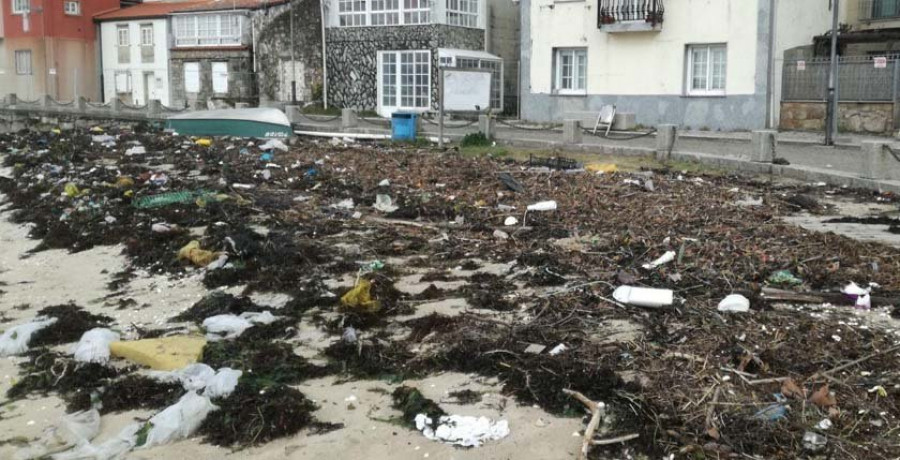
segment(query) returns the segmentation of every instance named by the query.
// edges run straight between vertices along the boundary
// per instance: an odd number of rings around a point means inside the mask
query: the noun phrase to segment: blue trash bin
[[[392,129],[392,141],[415,141],[417,129],[417,113],[394,112],[396,113],[392,113],[391,123]]]

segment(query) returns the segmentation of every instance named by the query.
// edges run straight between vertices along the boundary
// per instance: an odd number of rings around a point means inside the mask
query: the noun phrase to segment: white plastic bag
[[[161,445],[188,438],[196,431],[209,413],[218,409],[207,397],[199,395],[193,391],[189,391],[176,403],[168,407],[150,419],[151,428],[147,434],[146,442],[138,448],[144,448]]]
[[[76,446],[89,443],[100,432],[100,413],[95,409],[63,415],[58,425],[46,428],[39,439],[33,442],[28,446],[18,450],[13,456],[18,460],[25,460],[39,458]]]
[[[203,395],[210,398],[221,398],[228,397],[235,389],[242,374],[242,371],[225,367],[218,370],[213,378],[208,381]]]
[[[110,357],[110,343],[116,341],[120,341],[120,334],[105,328],[94,328],[84,333],[78,343],[73,347],[72,352],[76,361],[84,362],[107,363]]]
[[[388,195],[382,194],[378,194],[376,197],[376,201],[374,205],[375,209],[382,212],[389,213],[396,211],[399,207],[393,204],[392,198]]]
[[[276,139],[271,139],[258,147],[262,150],[269,150],[276,149],[287,152],[289,150],[288,146],[281,141]]]
[[[725,297],[718,305],[717,309],[721,312],[735,312],[742,313],[750,311],[750,301],[745,296],[738,294],[733,294]]]
[[[206,387],[207,383],[215,376],[216,371],[204,363],[196,363],[185,366],[181,369],[173,371],[151,371],[147,373],[147,376],[162,382],[170,383],[179,382],[187,391],[199,391]]]
[[[242,313],[238,316],[234,315],[218,315],[207,318],[203,321],[202,326],[207,332],[206,336],[207,340],[214,341],[225,339],[232,339],[238,337],[247,329],[251,327],[255,324],[269,324],[275,321],[277,318],[269,312],[246,312]]]
[[[89,443],[85,443],[69,451],[54,455],[52,460],[110,460],[119,459],[123,455],[135,447],[137,439],[137,434],[143,425],[139,423],[131,423],[121,430],[117,436],[98,445],[94,445]]]
[[[42,329],[55,323],[57,318],[36,318],[33,321],[16,326],[6,330],[0,338],[0,356],[4,356],[17,355],[28,351],[28,344],[33,334]]]
[[[440,416],[436,430],[431,428],[432,421],[424,414],[418,414],[415,419],[416,427],[426,438],[465,447],[478,447],[484,442],[490,440],[499,440],[509,435],[510,431],[506,419],[495,422],[485,417],[462,416],[458,415]]]

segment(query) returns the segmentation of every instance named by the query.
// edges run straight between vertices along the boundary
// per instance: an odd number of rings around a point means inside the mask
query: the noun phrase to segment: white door
[[[279,100],[284,102],[293,101],[294,92],[294,83],[296,87],[296,100],[301,101],[307,101],[310,97],[307,88],[305,78],[305,64],[301,61],[282,60],[280,63]]]
[[[377,110],[380,116],[389,117],[393,112],[400,111],[425,112],[431,108],[431,51],[383,51],[378,53],[378,75]]]

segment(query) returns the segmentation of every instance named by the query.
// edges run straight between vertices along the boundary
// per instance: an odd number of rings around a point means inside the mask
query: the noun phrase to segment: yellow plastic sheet
[[[209,139],[204,138],[200,139],[197,139],[195,142],[196,145],[207,147],[211,145],[212,141]]]
[[[380,307],[379,301],[373,299],[371,295],[371,289],[372,285],[369,280],[361,279],[355,287],[344,295],[341,299],[341,303],[343,307],[365,313],[373,313],[378,311]]]
[[[613,173],[618,171],[618,167],[614,164],[604,163],[593,163],[585,165],[585,169],[588,171],[594,172]]]
[[[114,342],[110,344],[110,355],[158,370],[176,370],[196,362],[200,359],[206,341],[203,337],[183,336],[174,336],[163,338]]]
[[[197,266],[204,267],[216,260],[220,254],[216,252],[201,249],[199,241],[193,240],[179,250],[177,257],[180,260],[188,260]]]

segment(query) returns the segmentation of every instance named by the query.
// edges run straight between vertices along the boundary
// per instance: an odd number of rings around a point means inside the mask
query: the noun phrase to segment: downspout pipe
[[[320,6],[321,37],[322,55],[322,80],[323,90],[322,94],[323,102],[323,106],[326,110],[328,107],[328,88],[326,44],[326,27],[325,0],[319,0]]]
[[[766,128],[771,129],[777,125],[774,119],[775,110],[775,106],[779,101],[775,101],[775,89],[773,86],[775,82],[776,60],[777,57],[775,53],[777,26],[776,22],[777,16],[775,9],[776,7],[776,0],[768,0],[769,4],[769,30],[767,82],[767,91],[766,98],[767,102],[766,111]]]

